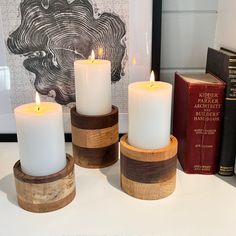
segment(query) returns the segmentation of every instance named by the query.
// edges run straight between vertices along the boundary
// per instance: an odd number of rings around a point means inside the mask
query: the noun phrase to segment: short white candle
[[[139,148],[148,149],[159,149],[164,147],[168,145],[170,141],[170,134],[171,112],[172,89],[172,85],[167,83],[154,81],[154,74],[152,72],[151,81],[143,82],[139,82],[133,83],[129,85],[128,112],[128,119],[129,123],[128,134],[128,141],[131,145]]]
[[[31,103],[20,106],[15,109],[15,115],[20,156],[21,165],[22,171],[26,174],[33,176],[44,176],[53,174],[63,169],[66,165],[65,145],[64,140],[64,134],[62,112],[62,108],[59,104],[46,102],[42,103]]]
[[[111,62],[106,60],[95,60],[94,52],[92,52],[91,58],[87,60],[76,60],[74,64],[75,72],[75,78],[76,100],[76,109],[79,114],[94,116],[98,115],[102,115],[110,113],[112,108],[111,101]]]

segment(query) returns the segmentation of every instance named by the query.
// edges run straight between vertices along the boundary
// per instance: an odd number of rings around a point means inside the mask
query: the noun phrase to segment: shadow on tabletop
[[[229,184],[234,187],[236,187],[236,175],[230,176],[222,176],[218,174],[215,175],[215,176],[225,182]],[[178,160],[177,165],[177,169],[184,173],[185,173],[182,168]],[[188,175],[187,172],[186,174]]]
[[[236,187],[236,175],[230,176],[222,176],[218,174],[217,173],[216,177],[229,184],[234,187]]]
[[[100,171],[102,174],[106,176],[108,183],[115,188],[121,191],[123,190],[121,190],[120,181],[120,164],[119,159],[116,163],[109,167],[104,168],[100,169]]]
[[[177,159],[177,167],[176,168],[182,172],[184,172],[181,166],[181,165]]]
[[[16,195],[15,185],[14,176],[13,174],[10,174],[6,176],[0,180],[0,191],[4,192],[7,196],[7,199],[13,204],[17,206],[18,206]]]

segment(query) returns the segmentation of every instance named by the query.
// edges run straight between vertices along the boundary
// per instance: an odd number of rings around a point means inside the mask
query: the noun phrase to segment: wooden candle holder
[[[132,146],[128,144],[128,135],[124,135],[120,141],[121,157],[121,186],[124,192],[136,198],[147,200],[155,200],[167,197],[174,191],[176,183],[176,175],[177,153],[177,139],[172,135],[170,139],[170,144],[166,147],[161,149],[155,150],[150,150],[140,149]]]
[[[112,111],[106,115],[96,116],[88,116],[77,113],[76,109],[75,107],[71,109],[72,138],[73,150],[73,154],[75,159],[75,163],[81,167],[90,168],[103,168],[111,165],[115,163],[118,159],[118,143],[119,139],[118,122],[118,108],[112,105]]]
[[[74,198],[76,193],[74,171],[74,160],[71,156],[67,154],[67,164],[65,168],[59,172],[51,175],[46,176],[38,177],[27,175],[22,171],[20,161],[17,161],[13,168],[14,172],[16,188],[18,203],[20,207],[28,211],[33,212],[40,213],[53,211],[62,208],[70,203]]]

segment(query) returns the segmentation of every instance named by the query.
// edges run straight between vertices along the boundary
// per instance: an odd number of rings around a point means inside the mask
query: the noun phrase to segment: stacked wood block
[[[90,168],[101,168],[109,166],[115,163],[118,159],[118,143],[119,139],[118,120],[118,108],[112,105],[112,111],[108,114],[100,116],[90,116],[78,114],[75,107],[71,109],[72,138],[73,150],[73,154],[75,159],[75,163],[81,167]]]
[[[21,165],[19,160],[13,167],[15,179],[16,189],[19,206],[28,211],[41,213],[46,212],[53,211],[62,208],[68,204],[74,199],[76,191],[75,185],[74,168],[74,160],[71,156],[67,155],[67,164],[65,168],[59,172],[51,175],[38,177],[27,175],[21,170]]]
[[[168,196],[174,191],[176,183],[177,145],[177,139],[171,135],[170,143],[167,147],[160,149],[154,150],[150,150],[142,149],[129,145],[128,140],[128,136],[124,135],[121,140],[121,184],[122,189],[128,194],[134,197],[147,200],[151,200],[160,199]]]

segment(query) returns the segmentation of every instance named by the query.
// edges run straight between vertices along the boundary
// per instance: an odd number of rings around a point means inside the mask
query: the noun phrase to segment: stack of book
[[[236,152],[236,53],[223,48],[220,50],[216,50],[209,48],[208,51],[206,71],[207,72],[211,73],[226,82],[226,89],[224,107],[224,112],[222,128],[222,133],[220,153],[219,164],[219,174],[229,176],[234,174],[234,167]]]
[[[209,48],[208,50],[206,74],[182,75],[176,73],[175,78],[174,113],[174,135],[178,138],[179,144],[178,157],[184,171],[188,173],[207,174],[214,174],[217,172],[222,175],[232,175],[234,172],[234,166],[236,151],[236,54],[226,49],[216,50]]]

